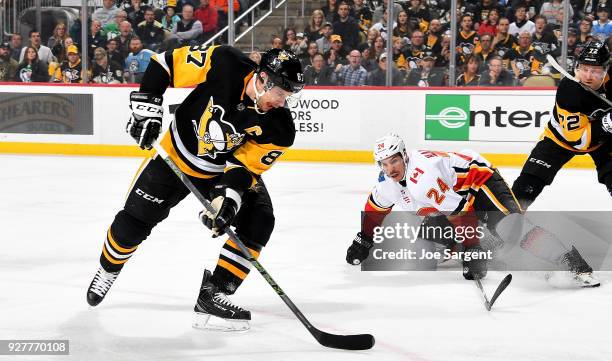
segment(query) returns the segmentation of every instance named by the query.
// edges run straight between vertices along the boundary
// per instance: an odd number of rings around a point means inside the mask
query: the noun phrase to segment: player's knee
[[[151,231],[155,224],[145,222],[136,218],[124,210],[121,210],[116,216],[111,226],[111,230],[114,240],[126,247],[132,247],[138,245],[150,235]]]
[[[243,237],[247,246],[256,249],[261,249],[266,245],[270,238],[274,228],[275,222],[275,217],[272,208],[268,207],[260,207],[250,220],[237,226],[237,233]]]
[[[530,174],[521,173],[512,186],[512,190],[515,196],[523,209],[527,209],[530,204],[537,198],[542,191],[545,186],[545,181],[538,177]]]

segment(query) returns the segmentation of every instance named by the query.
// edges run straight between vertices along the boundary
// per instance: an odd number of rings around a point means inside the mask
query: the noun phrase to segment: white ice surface
[[[222,240],[212,239],[196,217],[201,206],[191,196],[173,210],[169,216],[138,249],[101,305],[91,310],[85,300],[86,289],[96,269],[106,230],[122,204],[124,195],[141,160],[137,159],[74,157],[0,156],[0,339],[70,339],[71,356],[0,356],[1,360],[218,360],[229,361],[264,360],[416,360],[420,361],[505,360],[612,360],[610,333],[612,326],[612,273],[598,273],[604,284],[598,289],[555,290],[534,274],[518,274],[490,313],[485,311],[476,287],[458,272],[363,272],[344,263],[345,252],[359,226],[359,212],[378,172],[373,166],[329,164],[280,163],[264,176],[275,206],[276,230],[259,260],[315,326],[333,333],[373,333],[377,341],[372,351],[352,352],[328,349],[319,346],[255,270],[232,300],[254,312],[251,331],[240,334],[206,332],[191,328],[192,311],[204,267],[214,268]],[[562,170],[553,185],[547,188],[531,209],[562,210],[612,210],[612,201],[602,185],[597,184],[595,171]],[[504,274],[492,271],[484,282],[490,294]],[[510,184],[518,174],[518,169],[500,169]]]

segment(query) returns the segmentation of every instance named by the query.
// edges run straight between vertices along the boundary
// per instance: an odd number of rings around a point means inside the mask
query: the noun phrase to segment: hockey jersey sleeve
[[[382,184],[379,176],[379,183],[372,188],[365,205],[361,220],[361,232],[365,235],[371,238],[373,238],[374,228],[381,225],[386,215],[390,213],[394,204],[386,198],[383,193],[380,185]],[[382,171],[381,176],[382,178]]]

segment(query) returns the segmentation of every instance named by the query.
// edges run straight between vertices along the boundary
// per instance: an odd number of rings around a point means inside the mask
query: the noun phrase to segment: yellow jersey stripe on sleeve
[[[235,151],[233,155],[235,159],[248,169],[251,173],[259,175],[270,168],[273,164],[283,153],[286,148],[272,144],[259,144],[251,140],[249,140]]]
[[[171,72],[169,67],[165,59],[166,52],[162,52],[162,53],[156,54],[152,57],[152,59],[162,66],[171,77]]]
[[[213,46],[206,48],[202,48],[199,46],[187,46],[181,48],[175,49],[172,54],[173,64],[172,74],[174,87],[187,87],[192,86],[206,82],[207,75],[212,66],[211,61],[212,55],[214,51],[218,46]]]

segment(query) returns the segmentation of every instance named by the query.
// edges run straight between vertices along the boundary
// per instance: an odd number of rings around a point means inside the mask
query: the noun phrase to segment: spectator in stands
[[[406,54],[405,56],[403,50],[405,43],[404,39],[400,37],[392,37],[392,53],[393,61],[396,67],[402,71],[406,71],[412,68],[416,68],[417,66],[418,60],[413,61],[411,64],[408,64],[407,59],[410,55]]]
[[[357,22],[359,26],[360,30],[360,34],[365,34],[372,25],[373,14],[368,5],[366,5],[364,0],[354,0],[351,10],[354,15],[353,17]]]
[[[406,11],[402,10],[397,14],[396,21],[396,25],[393,30],[393,37],[397,37],[404,38],[406,42],[409,40],[413,30]]]
[[[92,82],[100,84],[118,84],[125,83],[123,75],[123,66],[109,59],[106,51],[102,48],[97,48],[94,53],[93,75]]]
[[[405,4],[407,5],[406,10],[410,19],[413,24],[413,28],[423,31],[427,30],[427,26],[431,20],[431,15],[428,10],[424,3],[420,0],[410,0]]]
[[[53,76],[53,81],[59,83],[83,83],[83,70],[78,48],[74,45],[72,45],[67,48],[67,60],[63,61],[60,65],[56,70]]]
[[[114,21],[110,22],[104,26],[103,25],[102,32],[103,36],[108,40],[116,38],[120,36],[120,27],[122,22],[127,21],[127,14],[124,10],[120,10],[115,13]]]
[[[324,32],[323,28],[324,24],[324,14],[322,10],[318,9],[314,10],[307,25],[304,30],[305,35],[309,42],[313,42],[324,36]]]
[[[339,61],[344,64],[348,62],[345,61],[348,54],[349,53],[343,43],[343,40],[341,36],[335,34],[330,37],[330,39],[332,43],[330,50],[334,50],[337,56],[341,58]]]
[[[387,38],[388,26],[387,21],[388,15],[387,10],[384,10],[383,17],[380,18],[378,22],[374,23],[371,28],[376,29],[385,40],[386,42]],[[395,28],[396,24],[394,20],[392,27]]]
[[[48,39],[47,47],[51,49],[52,54],[54,55],[59,62],[65,60],[64,53],[65,55],[66,49],[63,43],[68,36],[66,29],[66,24],[60,21],[55,27],[53,31],[53,35]]]
[[[403,53],[406,60],[406,69],[408,70],[417,68],[419,63],[423,56],[426,52],[431,51],[424,43],[424,34],[420,30],[416,30],[412,32],[411,40],[411,44],[404,49]]]
[[[115,17],[116,12],[120,10],[115,6],[114,0],[102,0],[103,7],[99,8],[95,10],[91,17],[92,20],[97,20],[101,22],[102,27],[111,22],[112,22]]]
[[[89,35],[88,36],[88,43],[89,47],[87,52],[90,59],[93,59],[94,51],[96,48],[100,47],[104,48],[106,43],[106,39],[101,32],[101,23],[97,20],[92,20],[91,22]]]
[[[463,66],[463,72],[456,80],[456,86],[464,87],[465,86],[478,86],[480,81],[481,75],[479,74],[481,61],[480,57],[473,55],[467,57],[466,63]],[[489,37],[491,35],[487,34]]]
[[[300,61],[302,65],[303,70],[304,69],[308,66],[312,65],[312,61],[315,55],[320,53],[317,45],[316,42],[310,42],[308,45],[307,51],[299,56]]]
[[[55,61],[55,60],[51,51],[49,48],[41,44],[41,36],[39,31],[35,30],[32,30],[29,32],[30,46],[38,50],[38,59],[48,65],[51,62]],[[24,55],[27,47],[23,47],[19,59],[21,64],[22,61],[23,63]]]
[[[526,19],[530,20],[540,13],[540,9],[543,2],[543,0],[509,0],[510,8],[506,12],[505,16],[509,18],[510,23],[516,21],[516,10],[518,6],[524,6],[526,10]]]
[[[597,20],[593,21],[592,26],[592,35],[597,38],[601,41],[606,41],[607,37],[612,33],[612,22],[609,18],[609,10],[605,4],[600,4],[597,8]]]
[[[284,31],[282,39],[283,45],[283,49],[287,50],[291,50],[295,45],[297,42],[296,33],[294,29],[292,28],[288,28],[284,30]]]
[[[382,53],[378,58],[377,67],[376,69],[368,73],[366,80],[366,85],[375,86],[386,86],[387,53]],[[392,68],[392,86],[400,86],[404,85],[402,73],[394,66]]]
[[[259,64],[261,60],[261,54],[259,50],[258,49],[254,49],[249,55],[249,59],[250,59],[254,62],[259,65]]]
[[[111,63],[114,62],[123,65],[125,60],[125,55],[124,57],[119,49],[119,46],[118,39],[109,39],[111,40],[107,41],[106,47],[106,51],[108,58],[109,58]]]
[[[536,70],[538,66],[536,58],[536,51],[531,44],[532,37],[528,31],[523,31],[519,36],[518,43],[519,45],[510,51],[509,57],[511,66],[515,76],[521,84],[532,74],[532,70]]]
[[[15,80],[15,75],[19,66],[18,62],[10,57],[10,45],[8,42],[0,43],[0,82],[9,82]]]
[[[386,51],[386,42],[381,35],[377,36],[375,40],[371,50],[372,56],[374,56],[377,58],[383,53]]]
[[[480,26],[489,22],[489,17],[491,12],[495,10],[497,17],[496,21],[500,18],[500,14],[504,14],[504,7],[499,5],[496,0],[480,0],[475,9],[474,20],[478,25],[478,30],[481,35]],[[489,31],[484,31],[481,33],[488,32],[494,35],[495,28],[497,24],[495,20],[493,28],[486,29]]]
[[[283,47],[283,43],[281,38],[279,37],[273,37],[271,43],[271,48],[276,49],[282,49]]]
[[[162,24],[156,21],[155,20],[154,10],[150,8],[146,8],[144,16],[145,20],[140,23],[136,29],[136,33],[140,38],[145,48],[156,52],[159,48],[164,39],[165,33],[163,29]]]
[[[177,14],[176,16],[175,7],[171,6],[167,6],[163,9],[164,14],[161,20],[162,25],[165,30],[170,32],[177,25],[180,20],[180,18]]]
[[[547,21],[547,23],[554,25],[555,27],[559,27],[563,21],[564,12],[564,8],[562,0],[550,0],[542,4],[539,14],[543,16]],[[570,22],[573,17],[574,13],[571,5],[568,9],[569,13]],[[535,20],[535,18],[531,18]]]
[[[382,0],[382,3],[379,2],[379,6],[375,8],[372,19],[373,24],[381,22],[382,17],[383,18],[387,18],[386,11],[388,6],[389,0]],[[397,3],[393,2],[394,9],[393,10],[394,14],[398,14],[403,9],[401,5]],[[384,38],[386,39],[386,35]]]
[[[376,54],[371,52],[371,47],[368,47],[364,44],[362,44],[358,50],[361,50],[362,57],[361,58],[361,64],[368,73],[378,68],[378,60],[375,55]]]
[[[524,31],[528,31],[532,35],[535,31],[535,24],[527,18],[527,10],[526,6],[521,4],[516,7],[515,14],[515,22],[511,23],[509,27],[509,33],[515,36],[517,36]]]
[[[499,11],[496,9],[492,9],[488,11],[487,18],[480,23],[477,32],[479,36],[483,34],[488,33],[494,36],[497,34],[497,30],[499,19]]]
[[[370,28],[367,32],[366,43],[369,48],[373,47],[375,41],[378,36],[380,36],[380,32],[377,30],[373,28]]]
[[[218,29],[218,14],[217,9],[210,5],[210,0],[201,0],[199,8],[195,12],[194,17],[202,23],[203,31],[201,38],[203,42],[215,35]]]
[[[142,5],[142,0],[131,0],[131,6],[126,9],[128,20],[131,24],[133,28],[137,28],[140,23],[144,20],[145,11],[148,7]]]
[[[322,7],[321,10],[324,14],[325,20],[328,22],[332,23],[338,20],[338,16],[337,1],[335,0],[327,0],[327,4]]]
[[[417,68],[410,70],[405,84],[409,86],[428,87],[441,86],[445,85],[445,75],[442,69],[434,67],[435,63],[435,59],[432,52],[428,50],[422,55],[422,59]]]
[[[219,30],[221,30],[228,25],[228,10],[229,0],[211,0],[210,3],[217,10],[218,14],[218,24],[217,26]],[[240,5],[238,0],[233,0],[234,19],[240,10]]]
[[[471,15],[462,15],[461,20],[461,27],[456,37],[456,42],[457,46],[456,50],[458,55],[458,65],[464,64],[467,57],[468,56],[474,53],[474,50],[479,40],[477,32],[473,30],[473,19]]]
[[[336,67],[332,76],[332,82],[333,82],[341,86],[363,86],[367,77],[367,72],[361,65],[361,53],[357,50],[352,50],[349,54],[349,65],[344,65],[338,64]]]
[[[450,53],[451,38],[451,34],[444,34],[441,41],[440,46],[440,50],[439,55],[436,59],[435,66],[441,68],[448,68],[450,61],[451,51]]]
[[[534,18],[535,27],[535,31],[532,36],[532,45],[536,51],[543,55],[547,54],[558,47],[558,43],[557,37],[553,33],[548,31],[547,20],[544,16],[540,15],[536,15]]]
[[[116,38],[117,42],[117,48],[123,58],[126,58],[130,51],[130,41],[134,35],[132,29],[131,24],[127,21],[123,21],[119,27],[120,35]]]
[[[350,7],[348,3],[344,1],[341,1],[338,7],[338,20],[333,23],[334,34],[340,35],[342,38],[345,46],[349,49],[356,49],[360,42],[359,32],[360,32],[359,26],[355,20],[355,19],[349,16]]]
[[[432,19],[428,27],[428,31],[426,32],[425,45],[433,51],[437,58],[441,53],[441,45],[442,37],[444,33],[444,30],[441,23],[439,19]]]
[[[124,73],[125,78],[129,79],[129,83],[140,83],[151,58],[155,53],[147,49],[143,49],[143,44],[138,36],[133,36],[130,42],[130,53],[125,60]],[[183,11],[187,5],[183,5]]]
[[[331,41],[331,37],[333,34],[333,28],[331,23],[327,22],[326,21],[323,25],[321,32],[322,36],[322,37],[316,40],[316,42],[320,52],[323,54],[327,53],[331,47],[332,42]]]
[[[39,55],[37,49],[31,46],[24,47],[24,56],[17,69],[14,81],[27,83],[32,82],[49,82],[48,66],[47,63],[39,59]]]
[[[498,29],[497,34],[493,39],[493,45],[497,53],[502,59],[507,60],[511,49],[518,44],[517,40],[514,35],[510,34],[509,31],[510,24],[509,19],[505,18],[500,18],[498,25]]]
[[[19,60],[22,48],[22,38],[21,34],[17,33],[13,33],[11,36],[10,43],[10,57],[15,60],[19,62]]]
[[[579,24],[579,29],[577,41],[578,47],[580,47],[580,45],[585,43],[592,38],[592,32],[593,22],[588,17],[582,19]]]
[[[568,28],[567,49],[567,54],[566,59],[567,65],[566,70],[570,72],[574,72],[575,62],[578,54],[577,47],[577,38],[578,34],[576,29],[572,28]],[[553,50],[550,54],[562,65],[562,47],[560,46]],[[554,69],[549,69],[552,71]]]
[[[487,60],[490,56],[497,55],[497,53],[494,48],[492,44],[492,35],[488,33],[484,33],[480,38],[479,44],[476,47],[473,55],[479,60],[479,65],[487,62]],[[478,69],[478,72],[482,71],[482,69]],[[467,61],[469,56],[464,60]]]
[[[182,19],[173,29],[171,34],[167,37],[166,42],[170,44],[169,46],[173,46],[194,45],[198,43],[203,31],[202,23],[198,20],[194,19],[193,14],[194,16],[193,6],[189,4],[184,4],[182,11]]]
[[[485,70],[481,75],[479,86],[514,86],[515,82],[514,79],[514,75],[509,70],[504,67],[502,59],[500,56],[494,56],[489,58],[488,66],[488,70]]]
[[[333,85],[332,78],[333,68],[326,66],[324,58],[322,54],[316,53],[313,58],[311,66],[307,66],[304,71],[304,77],[306,85]]]

